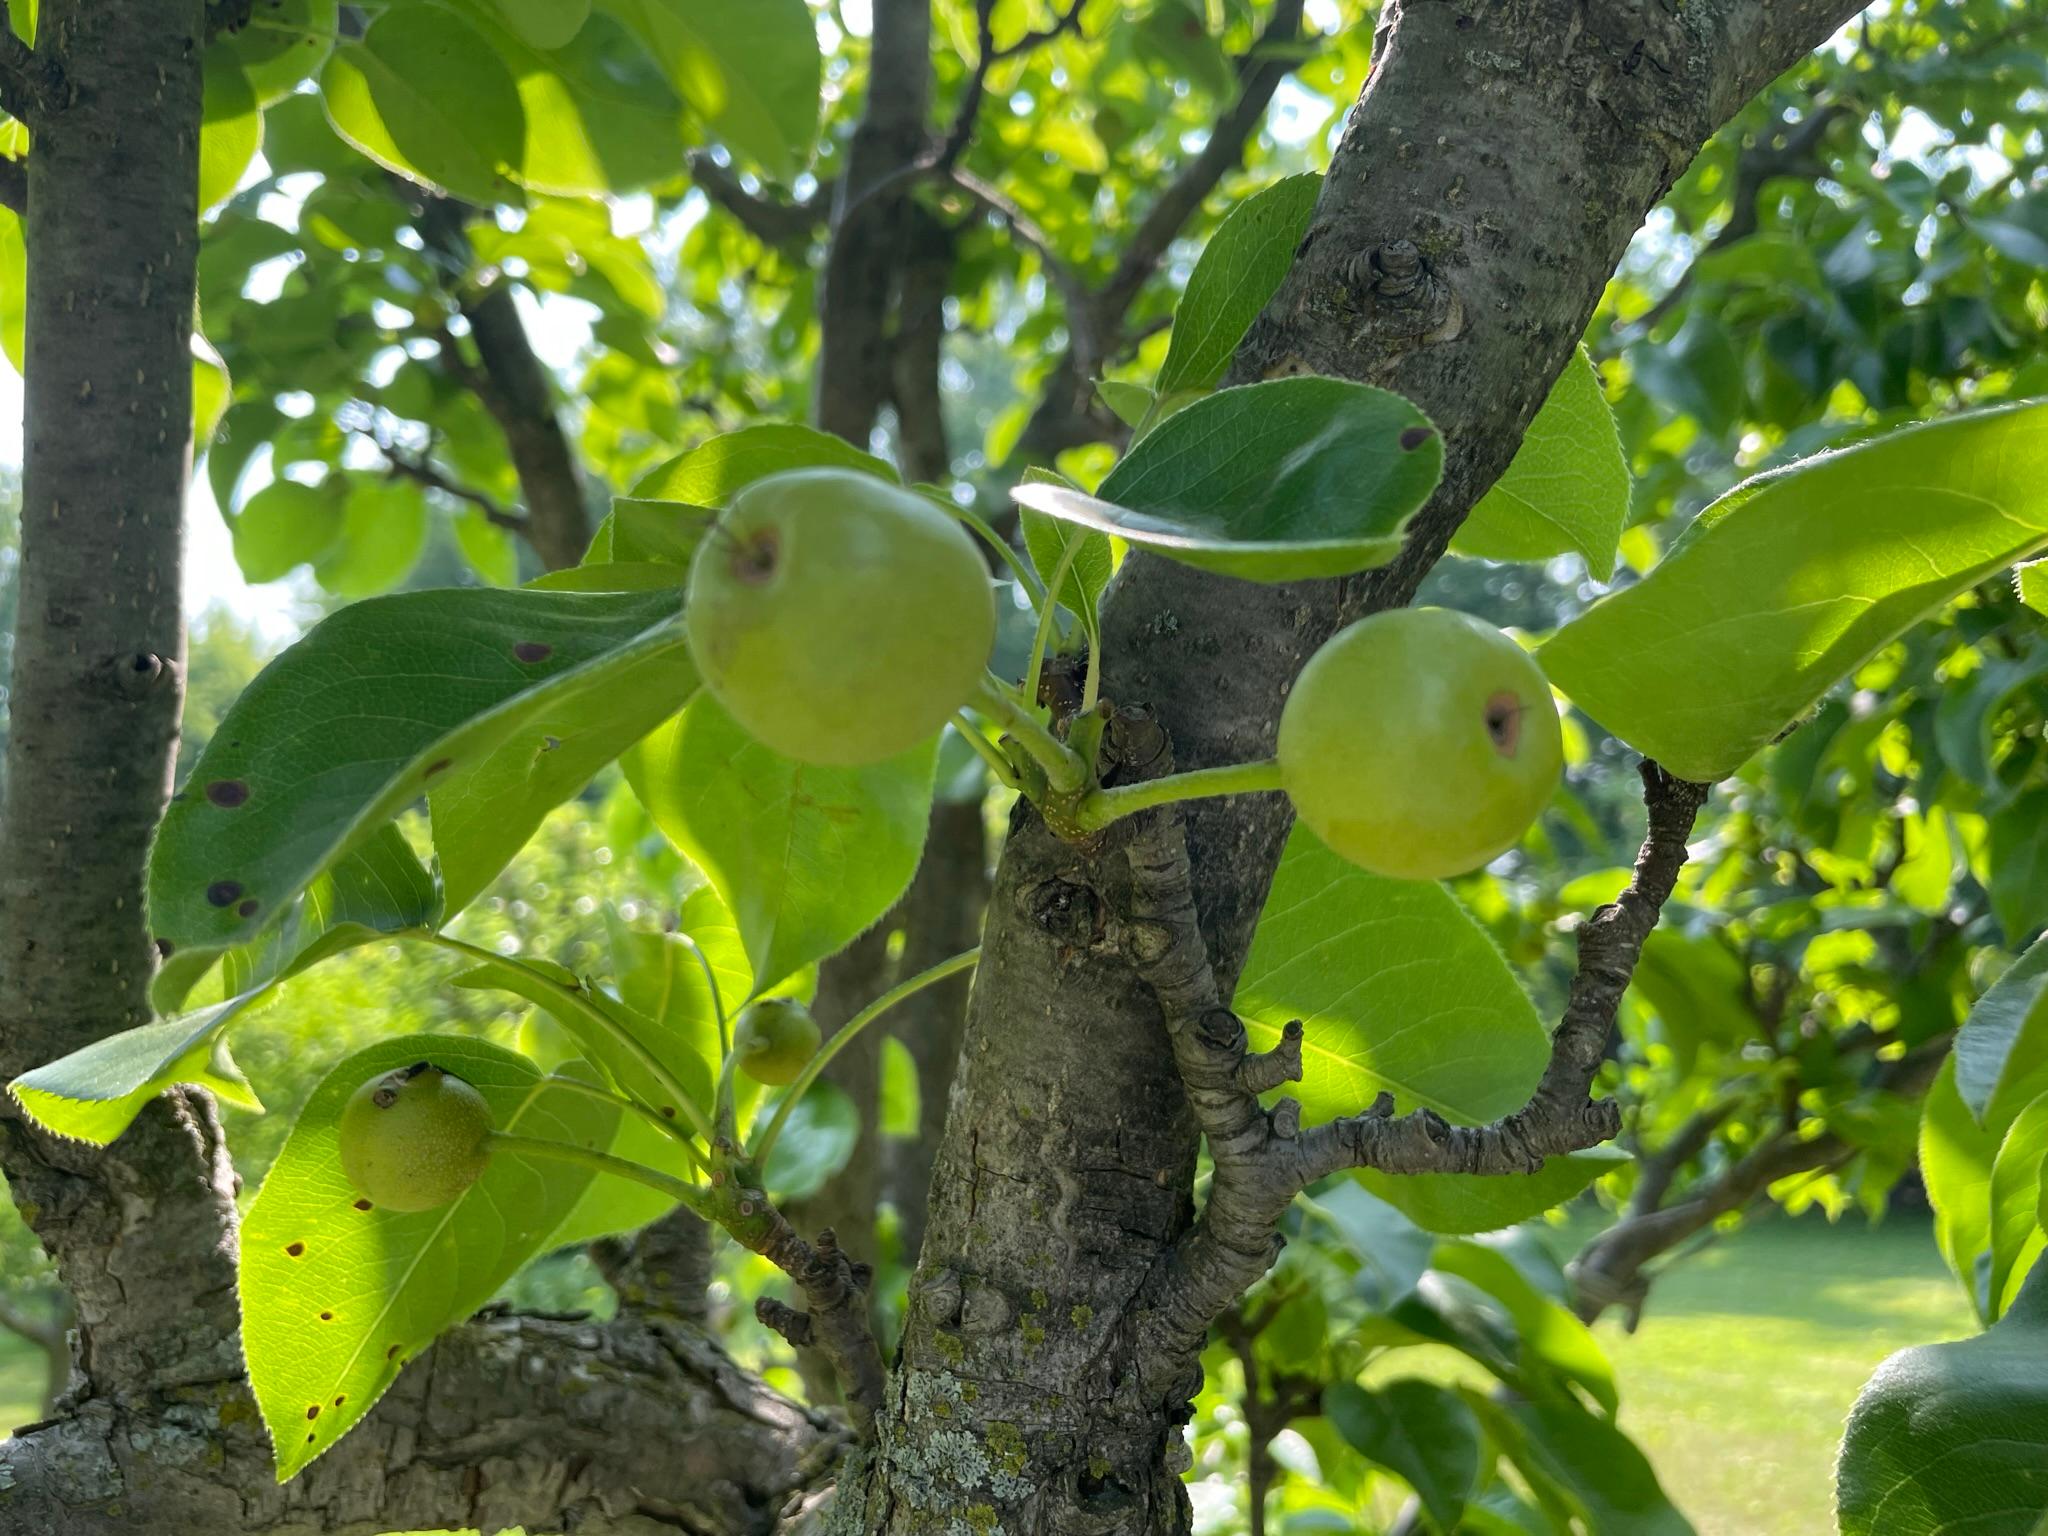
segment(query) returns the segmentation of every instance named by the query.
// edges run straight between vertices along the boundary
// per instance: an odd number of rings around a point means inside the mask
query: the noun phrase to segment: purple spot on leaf
[[[243,889],[239,883],[231,880],[222,880],[211,884],[206,890],[206,898],[211,905],[220,908],[228,907],[238,901],[242,895]]]
[[[1404,429],[1398,440],[1400,448],[1404,451],[1413,451],[1431,439],[1435,434],[1431,428],[1417,426]]]
[[[550,644],[533,641],[517,643],[512,652],[518,661],[529,664],[538,663],[552,654],[553,648]]]
[[[241,806],[248,800],[250,792],[247,783],[241,780],[219,780],[206,785],[206,796],[211,803],[221,808],[233,808]]]

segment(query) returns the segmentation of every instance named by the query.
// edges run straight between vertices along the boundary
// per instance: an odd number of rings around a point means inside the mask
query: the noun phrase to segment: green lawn
[[[1704,1536],[1822,1536],[1832,1531],[1831,1472],[1843,1420],[1862,1384],[1882,1358],[1907,1345],[1962,1336],[1975,1330],[1968,1303],[1945,1268],[1926,1223],[1900,1219],[1873,1230],[1855,1220],[1832,1227],[1804,1220],[1768,1221],[1722,1240],[1675,1268],[1657,1284],[1637,1334],[1605,1321],[1598,1330],[1616,1365],[1622,1394],[1622,1422],[1652,1457],[1668,1490]]]
[[[1881,1359],[1910,1344],[1961,1336],[1973,1330],[1967,1303],[1943,1266],[1925,1223],[1899,1219],[1873,1231],[1856,1221],[1837,1225],[1770,1220],[1718,1242],[1677,1267],[1658,1284],[1641,1327],[1632,1337],[1611,1321],[1599,1329],[1620,1376],[1623,1423],[1652,1456],[1670,1493],[1704,1536],[1823,1536],[1832,1531],[1830,1487],[1839,1428],[1860,1386]],[[0,1331],[0,1424],[34,1418],[41,1366],[34,1350]]]

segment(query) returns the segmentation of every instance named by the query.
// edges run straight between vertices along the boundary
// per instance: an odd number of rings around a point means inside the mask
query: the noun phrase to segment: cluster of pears
[[[816,468],[773,474],[742,489],[693,558],[685,620],[691,651],[708,689],[745,730],[778,753],[804,762],[847,766],[881,761],[936,733],[979,690],[994,636],[995,612],[988,571],[958,521],[916,493],[850,469]],[[1426,607],[1377,614],[1338,634],[1311,659],[1294,686],[1280,723],[1278,753],[1282,784],[1302,818],[1338,853],[1373,873],[1431,880],[1471,870],[1514,844],[1548,802],[1562,767],[1561,734],[1547,683],[1534,662],[1509,636],[1462,613]]]

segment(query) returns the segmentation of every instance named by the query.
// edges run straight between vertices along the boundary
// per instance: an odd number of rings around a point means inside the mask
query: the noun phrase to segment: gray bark
[[[1294,269],[1239,353],[1234,382],[1301,370],[1371,380],[1409,395],[1429,411],[1447,439],[1447,477],[1394,565],[1349,583],[1254,588],[1141,556],[1127,563],[1106,609],[1106,697],[1150,709],[1186,768],[1269,754],[1281,699],[1298,666],[1344,617],[1405,602],[1471,504],[1497,478],[1574,346],[1630,236],[1707,136],[1739,105],[1856,9],[1849,4],[1594,4],[1525,0],[1482,8],[1409,0],[1383,12],[1378,63],[1341,144]],[[1102,938],[1133,897],[1125,838],[1093,854],[1055,839],[1027,808],[1019,811],[996,879],[953,1112],[938,1163],[910,1318],[879,1447],[841,1487],[854,1523],[869,1531],[909,1531],[964,1510],[1010,1531],[1178,1531],[1188,1520],[1181,1432],[1200,1367],[1140,1359],[1146,1280],[1191,1223],[1195,1131],[1153,993]],[[1196,804],[1186,817],[1195,904],[1222,995],[1232,987],[1290,820],[1282,799],[1264,795]]]

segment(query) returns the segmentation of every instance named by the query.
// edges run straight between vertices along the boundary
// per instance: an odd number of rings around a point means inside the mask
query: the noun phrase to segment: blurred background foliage
[[[1359,1190],[1296,1213],[1287,1256],[1218,1332],[1191,1437],[1201,1529],[1420,1530],[1430,1478],[1386,1431],[1390,1413],[1512,1446],[1515,1390],[1541,1374],[1589,1419],[1620,1381],[1621,1419],[1701,1531],[1804,1533],[1828,1527],[1828,1458],[1855,1386],[1890,1348],[1970,1327],[1970,1254],[1944,1282],[1914,1158],[1924,1094],[1965,1011],[2047,920],[2048,692],[2048,629],[2002,582],[1984,586],[1882,654],[1710,802],[1684,882],[1628,993],[1610,1079],[1629,1104],[1628,1161],[1552,1221],[1479,1239],[1431,1239]],[[232,385],[201,471],[240,568],[198,582],[236,595],[195,618],[182,766],[289,630],[344,602],[398,587],[530,579],[553,562],[528,451],[547,422],[563,435],[577,509],[589,524],[650,465],[722,429],[810,414],[825,220],[868,89],[864,6],[814,0],[826,108],[816,160],[801,171],[698,122],[608,17],[579,34],[577,59],[624,133],[482,206],[425,195],[344,146],[313,94],[283,85],[202,242],[200,322]],[[1619,584],[1634,579],[1711,498],[1747,474],[1914,419],[2048,389],[2048,9],[2032,0],[1888,0],[1778,83],[1713,140],[1638,237],[1587,335],[1637,480]],[[1233,202],[1286,173],[1321,169],[1369,68],[1375,6],[1309,0],[1302,33],[1252,53],[1278,7],[1246,0],[1000,0],[996,41],[1051,34],[998,65],[958,169],[991,196],[941,185],[920,204],[942,255],[941,449],[951,492],[997,522],[1027,461],[1099,476],[1123,430],[1087,386],[1092,375],[1149,383],[1191,258]],[[629,923],[672,925],[691,875],[608,774],[558,812],[460,927],[475,942],[601,970],[608,903]],[[1570,974],[1574,926],[1624,882],[1637,795],[1627,751],[1574,714],[1566,784],[1526,845],[1456,887],[1552,1017]],[[373,946],[293,981],[237,1045],[273,1114],[232,1124],[238,1168],[252,1191],[300,1101],[334,1059],[396,1029],[518,1030],[490,996],[453,988],[437,967]],[[33,1418],[63,1360],[61,1295],[10,1209],[0,1216],[0,1324],[16,1337],[0,1407]],[[1576,557],[1520,566],[1450,557],[1425,595],[1541,635],[1603,592]],[[1124,265],[1231,111],[1248,55],[1292,66],[1241,158],[1210,177],[1141,271]],[[1615,1434],[1601,1474],[1516,1456],[1460,1530],[1524,1531],[1547,1478],[1585,1498],[1627,1499],[1640,1453]],[[803,1377],[748,1305],[775,1281],[728,1244],[719,1257],[712,1318],[740,1356],[797,1392]],[[533,1264],[506,1299],[550,1311],[606,1310],[611,1292],[583,1253]],[[974,6],[940,0],[935,113],[950,117],[976,57]],[[916,1066],[891,1049],[876,1134],[917,1135]],[[11,481],[0,487],[0,734],[16,565]],[[877,1237],[885,1297],[900,1305],[905,1265],[886,1200]],[[888,1148],[831,1133],[819,1166],[883,1160]],[[254,620],[243,584],[282,583],[289,622]],[[1068,308],[1093,294],[1095,357],[1081,351]],[[889,407],[872,446],[902,458],[904,421]]]

